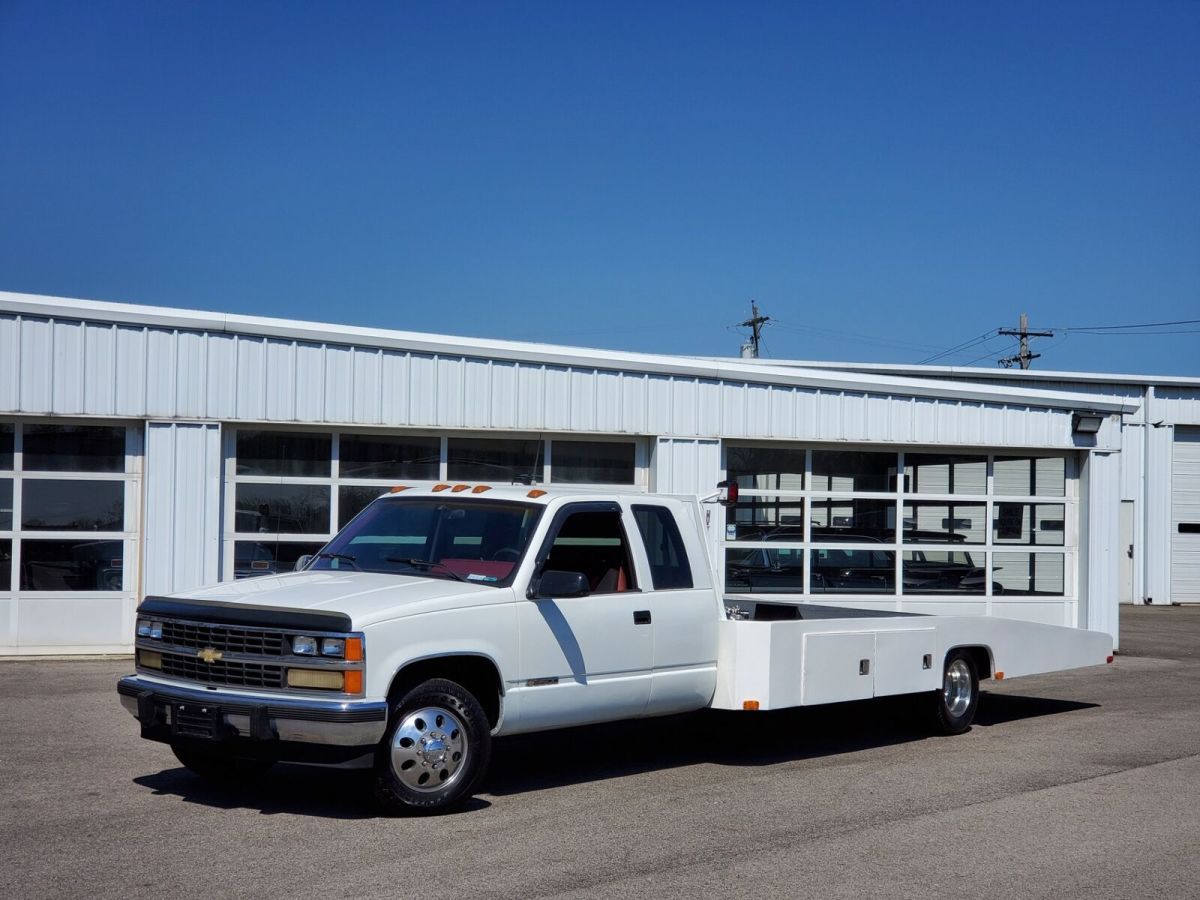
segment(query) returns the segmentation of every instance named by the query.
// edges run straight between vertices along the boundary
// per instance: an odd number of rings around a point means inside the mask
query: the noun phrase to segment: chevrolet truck
[[[178,595],[145,598],[136,612],[135,674],[119,680],[119,696],[147,739],[168,744],[183,765],[204,778],[244,780],[278,761],[372,769],[375,794],[390,812],[442,811],[472,796],[487,769],[492,741],[498,736],[709,708],[755,712],[903,694],[921,695],[932,728],[950,734],[966,731],[977,711],[980,681],[1112,662],[1112,640],[1107,633],[981,616],[923,615],[814,605],[795,598],[723,595],[710,548],[711,500],[648,494],[585,493],[526,486],[440,485],[396,488],[372,502],[317,554],[302,559],[294,572],[223,583]]]

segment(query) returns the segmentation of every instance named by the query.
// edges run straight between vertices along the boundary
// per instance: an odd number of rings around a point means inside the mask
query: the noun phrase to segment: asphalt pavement
[[[930,737],[913,723],[911,702],[894,699],[778,713],[706,713],[499,740],[484,790],[464,811],[436,818],[390,818],[379,815],[362,775],[279,765],[258,783],[241,789],[211,787],[178,766],[167,747],[139,740],[136,722],[119,706],[114,682],[131,668],[128,660],[0,662],[0,897],[415,897],[803,897],[1200,898],[1200,608],[1123,608],[1121,653],[1113,666],[987,684],[976,725],[962,737]]]

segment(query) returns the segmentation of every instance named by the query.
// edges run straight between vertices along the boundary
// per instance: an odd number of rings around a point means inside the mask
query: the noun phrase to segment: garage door
[[[1173,602],[1200,603],[1200,429],[1177,428],[1173,450],[1172,511],[1171,539],[1172,543],[1171,598]]]

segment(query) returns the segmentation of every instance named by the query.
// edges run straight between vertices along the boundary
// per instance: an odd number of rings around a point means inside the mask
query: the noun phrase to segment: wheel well
[[[980,680],[990,679],[992,675],[992,664],[990,650],[984,646],[959,646],[950,649],[947,653],[947,658],[955,651],[961,650],[970,654]]]
[[[456,682],[471,692],[482,706],[492,728],[499,723],[502,685],[499,673],[493,662],[485,657],[473,655],[463,655],[430,658],[409,663],[400,669],[393,678],[388,691],[388,699],[390,703],[398,700],[408,691],[420,683],[433,678],[443,678]]]

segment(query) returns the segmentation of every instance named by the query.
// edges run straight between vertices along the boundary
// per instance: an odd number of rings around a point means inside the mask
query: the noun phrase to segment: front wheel
[[[471,795],[487,768],[491,749],[490,727],[484,710],[472,693],[457,683],[444,679],[430,679],[409,690],[391,709],[389,725],[377,753],[375,767],[375,794],[386,810],[403,813],[425,813],[442,811],[463,801]]]
[[[970,726],[977,711],[979,696],[979,681],[975,662],[970,653],[964,650],[950,652],[946,659],[942,688],[935,692],[934,727],[940,733],[950,735],[964,733]]]

